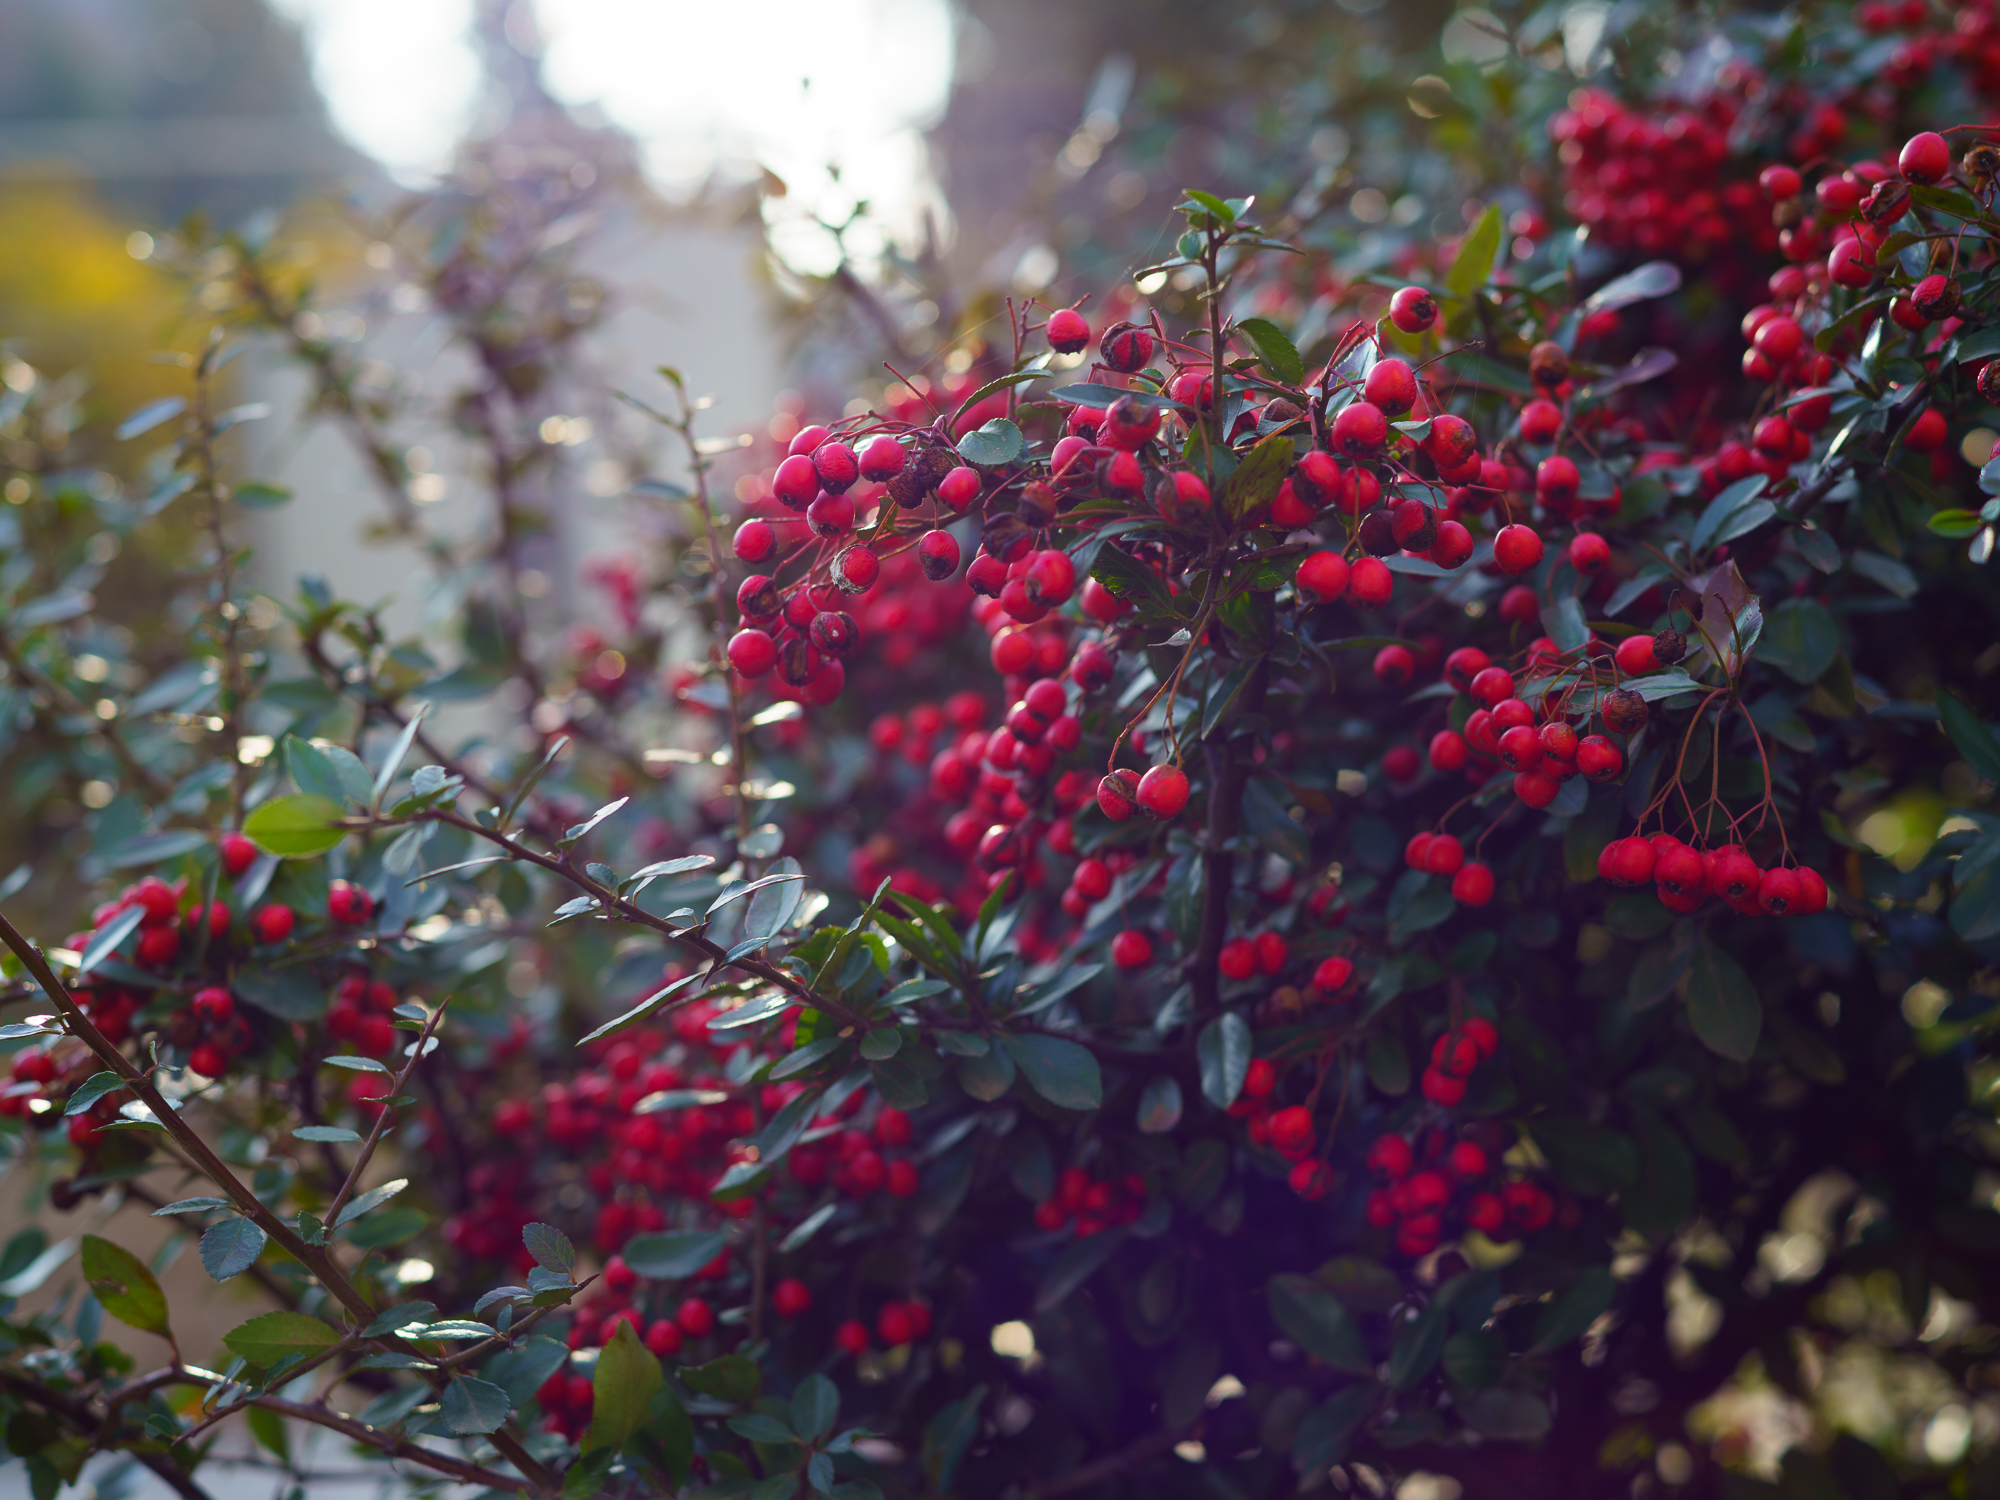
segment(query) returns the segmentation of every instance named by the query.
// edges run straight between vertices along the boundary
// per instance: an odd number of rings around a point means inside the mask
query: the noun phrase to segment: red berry
[[[1067,601],[1075,591],[1076,573],[1074,565],[1067,553],[1053,548],[1035,553],[1029,563],[1025,581],[1028,596],[1035,604],[1047,607],[1056,607]]]
[[[803,512],[819,494],[822,486],[810,456],[796,452],[780,463],[772,479],[772,493],[786,507],[796,512]]]
[[[1799,896],[1791,914],[1808,915],[1824,911],[1828,903],[1828,888],[1823,878],[1810,868],[1800,866],[1794,872],[1799,884]]]
[[[947,579],[957,572],[961,559],[961,550],[957,539],[948,531],[934,529],[924,533],[919,540],[916,551],[919,566],[929,580],[935,582]]]
[[[1581,476],[1574,462],[1565,456],[1557,454],[1541,461],[1536,470],[1536,491],[1539,501],[1553,509],[1567,507],[1575,498],[1580,487]]]
[[[1434,735],[1429,746],[1428,758],[1433,769],[1440,772],[1453,772],[1463,769],[1467,762],[1469,753],[1465,739],[1457,733],[1449,730],[1443,730]]]
[[[809,1310],[813,1304],[812,1295],[805,1283],[795,1278],[785,1278],[776,1283],[772,1290],[772,1301],[774,1309],[781,1317],[796,1317]]]
[[[1301,602],[1308,605],[1331,603],[1341,598],[1348,588],[1350,572],[1348,564],[1337,554],[1330,551],[1320,551],[1309,555],[1301,561],[1295,579],[1296,592]]]
[[[1560,783],[1556,778],[1536,769],[1518,774],[1513,779],[1513,789],[1518,799],[1531,808],[1539,810],[1545,808],[1553,801],[1560,790]]]
[[[1495,890],[1495,880],[1491,869],[1483,863],[1475,861],[1466,864],[1455,876],[1451,889],[1454,900],[1463,905],[1482,908],[1491,901]]]
[[[1284,970],[1289,956],[1289,947],[1283,936],[1275,932],[1267,931],[1256,936],[1255,943],[1258,969],[1267,977],[1275,976]]]
[[[1274,1149],[1287,1156],[1297,1157],[1310,1151],[1314,1143],[1315,1131],[1311,1112],[1303,1106],[1291,1106],[1277,1111],[1270,1117],[1269,1140]]]
[[[829,440],[819,445],[813,452],[810,460],[820,486],[831,495],[840,496],[859,479],[859,464],[853,449],[843,442]]]
[[[1052,312],[1043,331],[1051,347],[1062,353],[1074,353],[1084,348],[1090,340],[1090,330],[1087,320],[1074,309],[1065,308]]]
[[[224,871],[233,879],[242,875],[256,859],[259,851],[253,840],[240,833],[233,832],[224,835],[219,841],[218,847]]]
[[[1421,771],[1421,763],[1413,747],[1406,745],[1396,745],[1385,752],[1381,762],[1383,773],[1391,780],[1399,784],[1406,784],[1414,780]]]
[[[677,1310],[675,1320],[684,1334],[691,1338],[702,1338],[712,1331],[715,1325],[715,1316],[711,1305],[702,1297],[690,1297],[682,1301]]]
[[[751,518],[738,527],[733,539],[733,552],[736,558],[749,563],[760,562],[770,557],[776,549],[777,537],[775,530],[767,521]]]
[[[880,559],[872,549],[865,545],[857,544],[842,551],[834,560],[831,571],[834,583],[845,592],[853,594],[865,593],[876,583],[880,572]]]
[[[1532,588],[1526,585],[1516,585],[1503,592],[1497,612],[1504,623],[1517,624],[1532,622],[1539,617],[1540,607],[1539,600]]]
[[[1646,839],[1635,837],[1611,841],[1599,855],[1598,867],[1600,875],[1618,885],[1633,887],[1645,884],[1653,878],[1657,855],[1651,844]]]
[[[345,925],[359,925],[368,921],[373,909],[373,899],[365,889],[345,881],[334,881],[330,887],[328,901],[328,915],[332,921]]]
[[[740,630],[728,642],[727,653],[731,666],[745,678],[759,678],[769,673],[777,663],[779,649],[771,636],[763,630],[751,627]]]
[[[1344,988],[1352,977],[1354,970],[1352,960],[1337,956],[1320,961],[1313,974],[1313,987],[1325,994],[1333,994]]]
[[[1844,241],[1833,247],[1827,258],[1827,275],[1838,285],[1852,289],[1864,288],[1874,279],[1875,253],[1859,239]]]
[[[1404,646],[1394,644],[1383,647],[1377,654],[1373,663],[1374,674],[1378,680],[1391,687],[1400,687],[1408,683],[1414,671],[1415,661],[1410,651]]]
[[[1943,136],[1935,132],[1922,132],[1910,138],[1899,153],[1898,166],[1902,176],[1909,182],[1925,185],[1935,184],[1943,179],[1950,170],[1951,162],[1949,147]]]
[[[1530,527],[1515,522],[1504,527],[1497,533],[1494,542],[1494,561],[1504,574],[1518,574],[1528,571],[1541,561],[1544,549],[1542,538]]]
[[[1568,555],[1572,565],[1578,573],[1588,576],[1598,573],[1609,563],[1611,555],[1609,545],[1600,534],[1580,533],[1572,539],[1568,549]]]
[[[1535,444],[1552,442],[1559,433],[1562,423],[1561,409],[1554,403],[1545,399],[1537,399],[1528,403],[1522,410],[1519,420],[1519,430],[1523,441]]]
[[[1576,751],[1576,768],[1588,781],[1601,782],[1616,776],[1623,768],[1623,753],[1619,746],[1603,736],[1592,735],[1579,740]]]
[[[1386,443],[1389,433],[1387,418],[1380,408],[1366,401],[1357,401],[1342,409],[1334,418],[1330,435],[1334,446],[1351,457],[1362,458],[1378,452]]]
[[[1782,164],[1774,164],[1764,168],[1759,175],[1758,182],[1768,198],[1775,202],[1796,197],[1802,189],[1802,180],[1799,173],[1792,167]]]
[[[1903,440],[1905,447],[1914,452],[1923,453],[1933,452],[1944,446],[1948,436],[1948,428],[1944,416],[1934,408],[1926,408],[1906,430]]]
[[[1489,709],[1515,696],[1516,684],[1513,675],[1504,668],[1488,666],[1478,671],[1471,679],[1469,690],[1474,701]]]
[[[1426,1099],[1446,1107],[1454,1106],[1462,1102],[1467,1086],[1465,1080],[1446,1073],[1436,1068],[1426,1068],[1420,1082],[1420,1091]]]
[[[875,1331],[884,1344],[893,1347],[908,1344],[917,1336],[915,1322],[906,1306],[897,1302],[891,1302],[884,1305],[878,1314]]]
[[[1392,1180],[1400,1180],[1408,1176],[1414,1164],[1414,1154],[1409,1142],[1400,1135],[1384,1134],[1376,1139],[1369,1148],[1366,1159],[1369,1170],[1378,1176]]]
[[[1423,852],[1422,862],[1418,867],[1429,873],[1445,876],[1455,875],[1465,864],[1465,851],[1462,842],[1455,836],[1445,834],[1432,837]]]
[[[1388,603],[1394,589],[1394,576],[1380,557],[1365,557],[1358,560],[1350,569],[1348,591],[1355,604],[1364,608],[1378,608]]]
[[[141,964],[150,967],[161,967],[171,962],[179,952],[181,940],[179,928],[171,926],[147,928],[141,932],[136,949],[136,957]]]
[[[1426,555],[1441,567],[1455,569],[1461,566],[1471,557],[1474,547],[1472,536],[1465,526],[1455,520],[1447,519],[1438,523],[1436,539]]]
[[[836,1332],[835,1339],[839,1347],[848,1354],[858,1356],[866,1352],[870,1346],[870,1335],[866,1325],[858,1320],[849,1319],[840,1324]]]
[[[1252,1099],[1266,1098],[1274,1091],[1277,1083],[1277,1071],[1269,1059],[1257,1058],[1251,1061],[1247,1068],[1243,1085],[1243,1096]]]
[[[1368,371],[1363,384],[1363,398],[1388,413],[1399,415],[1413,408],[1417,394],[1417,384],[1410,366],[1400,359],[1381,359]]]
[[[234,1010],[232,997],[226,989],[216,986],[210,986],[197,991],[192,1000],[191,1008],[198,1019],[213,1026],[229,1020]]]
[[[1456,1143],[1447,1151],[1445,1159],[1446,1165],[1451,1174],[1462,1182],[1470,1183],[1484,1177],[1489,1169],[1489,1162],[1485,1151],[1475,1142],[1462,1140]]]
[[[1179,769],[1170,765],[1155,765],[1140,778],[1136,791],[1136,801],[1149,815],[1162,820],[1172,819],[1187,805],[1190,793],[1188,779]]]
[[[859,457],[859,471],[862,478],[874,482],[886,482],[900,473],[905,466],[907,456],[902,446],[892,437],[882,433],[868,441],[861,450]]]
[[[1718,852],[1708,879],[1708,887],[1712,895],[1727,901],[1739,900],[1758,892],[1763,874],[1746,854],[1737,849],[1726,849]]]
[[[964,511],[978,498],[982,487],[979,472],[969,466],[961,465],[949,470],[937,483],[937,493],[940,500],[955,510]]]
[[[227,1054],[221,1047],[211,1043],[205,1043],[194,1048],[189,1055],[188,1066],[194,1072],[204,1077],[211,1078],[221,1077],[227,1069]]]
[[[1135,929],[1126,929],[1115,935],[1112,941],[1110,950],[1113,961],[1120,969],[1134,969],[1144,967],[1152,962],[1153,946],[1149,937],[1144,933]]]
[[[1139,779],[1136,773],[1124,768],[1109,774],[1101,779],[1096,790],[1096,800],[1101,811],[1110,819],[1121,822],[1130,819],[1137,810]]]
[[[1427,330],[1437,321],[1438,309],[1436,301],[1426,289],[1415,286],[1405,286],[1393,294],[1390,303],[1389,317],[1394,326],[1402,332],[1416,334]]]
[[[662,1358],[671,1357],[679,1352],[683,1339],[682,1331],[675,1322],[664,1318],[654,1320],[646,1329],[643,1340],[650,1353]]]
[[[256,909],[249,921],[255,938],[259,943],[270,944],[282,942],[290,935],[295,923],[295,915],[288,906],[278,903],[268,903]]]
[[[1120,396],[1105,412],[1101,435],[1105,444],[1119,451],[1118,456],[1130,468],[1121,468],[1118,478],[1122,481],[1117,487],[1133,493],[1138,486],[1130,482],[1135,474],[1143,480],[1143,470],[1133,456],[1158,433],[1163,417],[1161,407],[1145,404],[1131,396]]]
[[[1218,957],[1218,968],[1224,978],[1239,981],[1251,977],[1257,971],[1257,954],[1254,942],[1247,939],[1235,939],[1223,944]]]
[[[1657,657],[1653,636],[1640,634],[1628,637],[1620,642],[1614,654],[1616,663],[1621,672],[1630,676],[1642,676],[1657,672],[1662,668]]]

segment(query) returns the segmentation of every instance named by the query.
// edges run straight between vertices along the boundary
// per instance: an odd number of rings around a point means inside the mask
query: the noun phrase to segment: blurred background
[[[994,292],[1036,295],[1113,283],[1158,245],[1174,190],[1193,180],[1249,191],[1271,176],[1355,188],[1357,170],[1396,179],[1354,194],[1339,218],[1364,237],[1430,228],[1431,212],[1408,192],[1411,56],[1491,70],[1489,12],[1423,3],[1146,0],[760,0],[753,26],[731,8],[669,0],[0,0],[0,329],[18,378],[73,382],[79,424],[116,419],[171,381],[147,353],[191,340],[188,294],[206,268],[165,252],[224,233],[282,240],[330,314],[306,327],[392,391],[403,418],[433,422],[466,375],[465,354],[433,318],[429,287],[378,234],[411,204],[478,196],[489,177],[566,185],[570,269],[594,303],[575,352],[600,386],[654,389],[653,366],[673,363],[715,401],[709,431],[746,431],[881,374],[880,358],[939,377],[946,350],[995,311]],[[412,542],[366,536],[382,502],[366,463],[330,424],[307,419],[305,375],[283,348],[259,347],[239,378],[272,408],[247,457],[303,500],[258,518],[256,571],[274,591],[307,569],[362,600],[390,599],[394,627],[420,630],[429,570]],[[648,459],[638,427],[552,404],[546,428],[568,452],[547,485],[547,575],[559,592],[588,557],[618,544],[619,498]],[[404,433],[402,485],[433,535],[463,534],[481,518],[457,511],[467,454]],[[1559,43],[1544,70],[1570,79]]]

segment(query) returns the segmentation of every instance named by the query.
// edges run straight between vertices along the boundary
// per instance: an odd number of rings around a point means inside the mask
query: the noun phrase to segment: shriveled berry
[[[1096,791],[1097,804],[1106,817],[1119,822],[1129,820],[1138,809],[1138,791],[1140,779],[1136,772],[1122,768],[1108,774],[1099,781]]]
[[[877,554],[864,543],[845,548],[835,559],[831,569],[834,583],[845,592],[856,594],[864,593],[874,586],[880,574],[880,560]]]
[[[1637,692],[1628,688],[1617,688],[1605,697],[1601,710],[1605,725],[1616,733],[1629,736],[1645,726],[1649,712],[1645,699]]]
[[[1153,358],[1154,342],[1150,333],[1135,323],[1122,321],[1109,327],[1100,338],[1099,349],[1101,362],[1115,371],[1129,374],[1144,368]]]

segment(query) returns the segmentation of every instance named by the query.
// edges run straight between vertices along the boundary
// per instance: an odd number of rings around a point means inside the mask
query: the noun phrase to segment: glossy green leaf
[[[662,1388],[663,1378],[659,1359],[641,1343],[630,1321],[620,1321],[613,1339],[601,1349],[593,1377],[594,1398],[590,1425],[581,1443],[585,1453],[604,1448],[622,1449],[645,1420],[654,1394]]]
[[[108,1314],[131,1328],[164,1336],[168,1333],[168,1309],[162,1288],[148,1267],[129,1251],[97,1235],[82,1236],[80,1264],[93,1293]]]
[[[342,815],[341,807],[325,797],[304,793],[270,799],[251,812],[244,822],[244,832],[267,852],[284,857],[312,857],[338,846],[346,833],[337,825]]]

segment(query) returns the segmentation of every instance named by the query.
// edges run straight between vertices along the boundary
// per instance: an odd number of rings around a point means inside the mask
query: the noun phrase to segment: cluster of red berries
[[[1555,1216],[1556,1202],[1544,1187],[1526,1180],[1492,1181],[1496,1158],[1490,1144],[1464,1138],[1447,1144],[1442,1132],[1433,1132],[1424,1142],[1424,1162],[1420,1167],[1415,1146],[1401,1134],[1386,1134],[1375,1139],[1367,1154],[1368,1169],[1387,1184],[1370,1192],[1366,1206],[1367,1221],[1379,1229],[1394,1229],[1396,1250],[1413,1258],[1431,1254],[1443,1241],[1454,1204],[1463,1225],[1491,1240],[1503,1241],[1544,1228]]]
[[[1077,1236],[1088,1237],[1136,1220],[1144,1210],[1147,1198],[1145,1182],[1137,1173],[1129,1173],[1120,1178],[1095,1178],[1083,1167],[1068,1167],[1059,1174],[1054,1193],[1035,1207],[1034,1217],[1037,1228],[1052,1232],[1072,1225]]]
[[[386,1057],[396,1046],[396,1028],[391,1014],[401,1001],[395,989],[387,983],[351,973],[339,982],[324,1022],[327,1035],[349,1045],[363,1055],[376,1058]]]
[[[1810,915],[1826,910],[1829,889],[1820,874],[1804,866],[1780,865],[1762,870],[1741,846],[1733,843],[1713,848],[1697,848],[1667,833],[1649,837],[1634,836],[1610,842],[1599,855],[1598,874],[1615,885],[1635,888],[1653,882],[1662,903],[1678,913],[1691,913],[1713,896],[1743,915]]]
[[[919,1299],[886,1301],[877,1312],[874,1333],[883,1345],[892,1348],[912,1343],[927,1336],[933,1325],[933,1316],[928,1304]],[[857,1357],[868,1352],[872,1343],[869,1326],[860,1319],[847,1319],[837,1326],[834,1343],[845,1353]]]
[[[1550,120],[1549,130],[1563,168],[1564,205],[1576,220],[1612,246],[1653,255],[1672,254],[1695,263],[1732,244],[1744,244],[1761,256],[1777,248],[1777,233],[1761,210],[1754,187],[1746,181],[1721,181],[1731,158],[1730,136],[1753,76],[1739,68],[1730,74],[1734,89],[1715,92],[1698,102],[1653,114],[1633,109],[1600,88],[1579,88]]]

